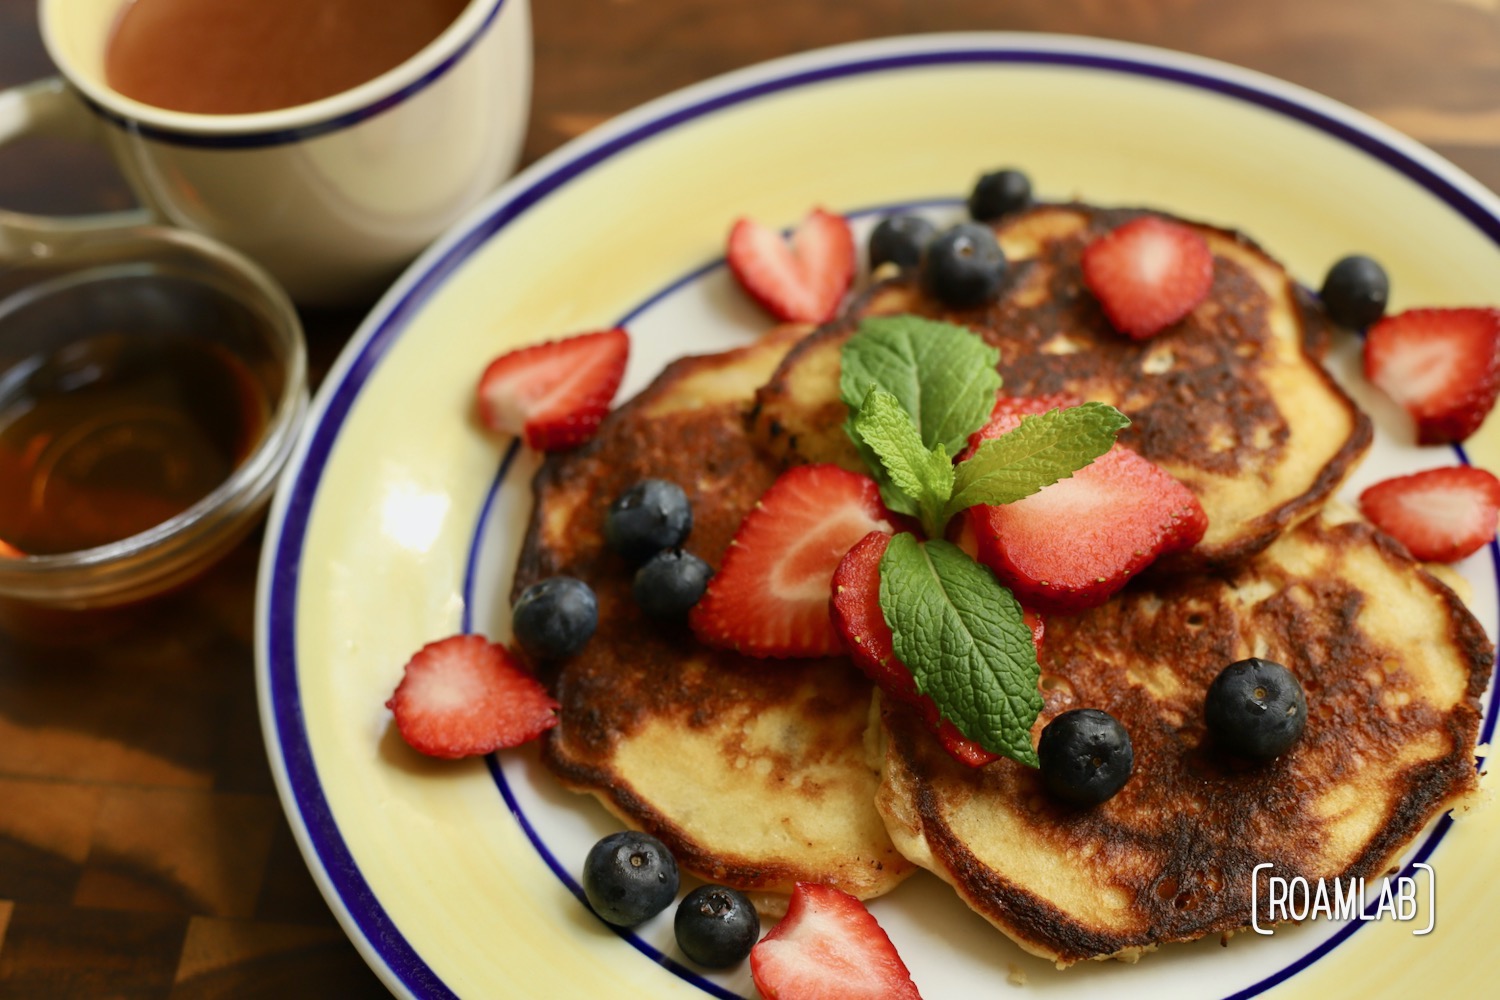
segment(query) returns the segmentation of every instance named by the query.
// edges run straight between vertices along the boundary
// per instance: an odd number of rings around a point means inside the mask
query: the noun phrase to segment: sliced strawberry
[[[1416,422],[1418,442],[1426,445],[1463,441],[1478,428],[1493,407],[1500,387],[1500,310],[1488,308],[1413,309],[1384,319],[1368,329],[1364,350],[1364,369],[1367,379],[1410,412]]]
[[[1069,393],[1056,393],[1037,396],[1009,396],[1002,394],[997,396],[989,421],[986,426],[970,435],[966,446],[954,461],[964,461],[971,457],[983,440],[999,436],[1003,431],[992,428],[1003,427],[1008,430],[1013,424],[996,424],[1000,418],[1036,415],[1048,412],[1054,409],[1065,408],[1081,405],[1083,400]]]
[[[858,899],[830,885],[800,881],[795,887],[785,916],[750,952],[751,975],[764,1000],[921,1000],[908,970],[884,930]]]
[[[0,540],[0,557],[13,558],[24,558],[24,554],[18,549],[3,540]]]
[[[965,737],[957,728],[955,724],[946,718],[938,718],[935,734],[944,750],[955,760],[967,766],[977,768],[998,760],[999,756],[988,751],[981,745]],[[929,730],[935,728],[928,722]]]
[[[851,548],[833,574],[829,614],[854,664],[890,698],[913,707],[951,756],[968,766],[979,767],[999,758],[962,735],[951,721],[942,717],[932,697],[919,693],[910,670],[894,654],[892,634],[879,603],[879,566],[891,538],[885,532],[871,532]],[[1040,648],[1044,630],[1042,618],[1027,610],[1024,618],[1031,629],[1034,643]]]
[[[478,635],[462,634],[424,645],[405,666],[404,676],[386,706],[393,711],[397,728],[410,747],[433,757],[454,758],[482,754],[528,742],[556,724],[558,704],[506,649]]]
[[[532,448],[549,451],[574,447],[590,439],[603,420],[622,379],[629,353],[629,336],[623,328],[583,334],[514,350],[491,361],[478,384],[478,406],[482,422],[493,431],[522,436]]]
[[[837,566],[831,580],[830,617],[855,665],[888,696],[915,707],[923,697],[918,693],[912,673],[894,655],[892,633],[886,622],[879,600],[879,566],[892,536],[884,531],[872,531],[852,546]]]
[[[1082,469],[1028,497],[1003,506],[975,506],[964,511],[960,545],[994,573],[1024,605],[1046,613],[1072,613],[1102,604],[1129,580],[1161,555],[1192,548],[1206,532],[1207,518],[1199,501],[1180,481],[1118,442],[1110,451]],[[996,418],[970,438],[970,449],[1019,425],[1023,416],[1014,413]]]
[[[832,574],[849,548],[871,531],[892,532],[892,515],[883,507],[875,481],[831,464],[798,466],[783,473],[744,518],[706,592],[690,613],[689,621],[695,635],[705,643],[760,657],[829,656],[843,652],[843,643],[829,620],[828,599]]]
[[[1365,517],[1398,541],[1418,560],[1447,563],[1467,557],[1495,538],[1500,510],[1500,480],[1488,472],[1468,465],[1433,469],[1385,480],[1366,489],[1358,500]]]
[[[727,263],[741,286],[780,321],[819,323],[831,319],[854,277],[855,249],[850,228],[843,217],[816,207],[800,224],[787,242],[779,233],[753,219],[740,218],[731,229],[727,251]]]
[[[1202,235],[1190,227],[1155,216],[1140,216],[1090,243],[1082,253],[1083,280],[1100,303],[1115,329],[1137,339],[1148,338],[1187,315],[1208,295],[1213,279],[1213,255]]]
[[[1055,409],[1073,407],[1081,404],[1084,400],[1069,393],[1062,392],[1035,396],[1012,396],[1001,394],[997,396],[991,415],[991,419],[1006,415],[1026,415],[1043,413]]]

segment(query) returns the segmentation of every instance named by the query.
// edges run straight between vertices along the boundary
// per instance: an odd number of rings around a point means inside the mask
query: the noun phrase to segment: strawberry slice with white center
[[[843,643],[830,622],[828,606],[832,574],[849,548],[871,531],[892,532],[892,523],[874,480],[830,464],[796,466],[781,475],[743,520],[704,595],[690,612],[689,623],[701,642],[758,657],[814,657],[843,653]]]
[[[1387,479],[1366,489],[1360,496],[1359,505],[1366,518],[1405,546],[1413,557],[1422,561],[1450,563],[1473,554],[1496,537],[1497,522],[1500,518],[1500,480],[1487,471],[1469,466],[1453,466]]]
[[[833,574],[830,610],[832,621],[843,640],[853,663],[889,698],[915,708],[930,732],[937,737],[950,756],[967,766],[979,767],[997,760],[997,756],[963,735],[951,721],[943,717],[931,696],[919,693],[909,668],[895,656],[893,638],[879,601],[879,566],[892,537],[884,532],[871,532],[850,549]],[[1024,619],[1032,631],[1034,644],[1040,649],[1044,632],[1043,619],[1027,610]]]
[[[1426,445],[1463,441],[1477,429],[1494,406],[1500,386],[1500,310],[1485,308],[1411,309],[1381,320],[1368,330],[1364,350],[1365,377],[1408,411],[1416,422],[1418,442]]]
[[[750,952],[751,975],[764,1000],[920,1000],[920,993],[886,932],[858,899],[830,885],[800,881],[795,887],[785,916]]]
[[[1083,279],[1116,330],[1136,339],[1146,339],[1182,319],[1207,297],[1213,283],[1213,255],[1202,235],[1188,226],[1148,214],[1126,223],[1088,244],[1082,255]]]
[[[529,447],[549,451],[574,447],[589,440],[598,429],[623,378],[629,352],[629,336],[623,328],[582,334],[519,349],[498,357],[487,366],[478,384],[478,407],[482,423],[491,430],[524,437]]]
[[[958,544],[989,569],[1027,607],[1046,613],[1071,613],[1100,605],[1160,556],[1189,549],[1203,537],[1208,519],[1195,495],[1172,475],[1119,443],[1089,465],[1027,497],[1003,506],[974,506],[963,513]],[[1017,399],[1010,409],[970,437],[969,450],[1020,425],[1024,401]],[[1051,400],[1037,399],[1032,405],[1047,408]]]
[[[778,232],[751,218],[741,218],[733,225],[728,239],[727,258],[729,268],[742,287],[776,318],[790,322],[820,323],[832,318],[853,280],[855,268],[855,248],[851,230],[843,217],[815,207],[786,241]]]
[[[961,450],[955,461],[962,462],[970,458],[984,440],[994,438],[1017,425],[1017,420],[1001,418],[1015,418],[1046,413],[1054,409],[1067,408],[1081,405],[1085,400],[1068,393],[1055,393],[1036,396],[1017,396],[997,395],[987,426],[970,434],[965,448]]]
[[[1002,394],[998,395],[991,414],[991,419],[1008,415],[1028,415],[1044,413],[1053,409],[1073,407],[1081,404],[1085,400],[1068,393],[1055,393],[1036,396],[1010,396]]]
[[[558,704],[508,650],[478,635],[462,634],[427,644],[406,663],[403,678],[387,704],[406,743],[422,753],[441,758],[459,758],[517,746],[556,726]]]

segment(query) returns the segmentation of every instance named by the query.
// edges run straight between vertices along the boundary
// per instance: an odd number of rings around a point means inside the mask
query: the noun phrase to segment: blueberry
[[[1352,255],[1340,259],[1327,273],[1320,294],[1325,309],[1330,318],[1342,326],[1358,329],[1366,327],[1380,319],[1385,312],[1389,293],[1388,277],[1380,264],[1366,256]]]
[[[590,906],[605,921],[618,926],[633,927],[663,911],[675,898],[679,885],[679,872],[675,860],[663,843],[648,834],[636,831],[623,831],[606,836],[591,848],[584,863],[582,885]]]
[[[632,485],[610,505],[605,522],[605,537],[609,547],[632,562],[640,563],[663,549],[680,546],[690,534],[693,522],[692,511],[684,491],[677,484],[659,479],[644,479]]]
[[[637,605],[649,616],[662,619],[680,618],[702,598],[713,571],[709,565],[693,554],[675,548],[664,550],[653,556],[638,569],[633,582],[632,593]]]
[[[872,231],[868,244],[869,263],[872,270],[886,263],[893,263],[903,268],[916,266],[920,261],[924,249],[937,234],[936,226],[920,216],[908,215],[896,215],[884,218]]]
[[[709,968],[727,968],[744,960],[759,937],[760,925],[758,914],[751,903],[741,892],[729,887],[718,885],[703,885],[686,895],[677,908],[674,921],[676,940],[683,953],[694,962]]]
[[[974,223],[964,223],[955,226],[936,237],[928,246],[923,262],[923,280],[927,291],[946,305],[957,308],[967,308],[980,305],[997,298],[1008,264],[990,227]]]
[[[1231,752],[1262,759],[1270,759],[1285,753],[1297,741],[1305,727],[1307,711],[1305,696],[1296,677],[1282,664],[1257,658],[1249,658],[1232,663],[1223,669],[1208,688],[1204,709],[1207,725],[1214,739]]]
[[[1074,709],[1056,717],[1043,729],[1038,747],[1041,774],[1049,790],[1057,797],[1075,805],[1090,806],[1106,801],[1123,787],[1131,775],[1133,767],[1133,749],[1129,735],[1120,722],[1107,712],[1095,709]]]
[[[569,576],[554,576],[532,585],[523,592],[513,607],[513,630],[516,640],[529,655],[541,661],[560,660],[576,654],[594,633],[598,622],[598,606],[594,592],[585,582]]]
[[[971,217],[977,221],[987,222],[996,220],[1007,214],[1019,211],[1029,206],[1032,201],[1031,183],[1026,174],[1016,169],[1007,168],[982,175],[975,184],[968,200],[968,209]]]

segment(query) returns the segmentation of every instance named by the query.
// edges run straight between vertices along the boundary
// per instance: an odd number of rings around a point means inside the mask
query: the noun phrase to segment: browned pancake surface
[[[845,660],[758,660],[698,645],[685,624],[663,624],[643,616],[630,597],[632,568],[603,545],[605,511],[613,499],[642,477],[664,478],[683,485],[695,512],[687,548],[716,566],[743,516],[774,480],[778,470],[746,437],[744,414],[750,397],[800,331],[779,331],[748,350],[673,363],[643,394],[611,415],[592,444],[549,458],[536,477],[534,517],[518,568],[516,589],[561,572],[587,580],[599,596],[600,628],[583,652],[549,677],[561,705],[561,721],[544,742],[543,759],[567,786],[594,794],[624,821],[661,837],[684,867],[710,879],[748,889],[789,892],[797,880],[829,881],[862,898],[888,891],[913,869],[891,844],[873,803],[877,780],[861,748],[872,690]]]
[[[1378,877],[1429,820],[1477,788],[1474,756],[1482,694],[1493,664],[1492,649],[1479,624],[1452,593],[1366,524],[1328,513],[1304,522],[1235,572],[1140,587],[1086,614],[1049,619],[1040,659],[1045,706],[1036,728],[1072,707],[1100,707],[1120,719],[1132,737],[1136,770],[1120,794],[1092,810],[1062,806],[1046,793],[1037,772],[1004,761],[975,771],[953,762],[905,711],[886,708],[881,806],[898,847],[951,883],[971,906],[1029,951],[1063,964],[1094,957],[1133,957],[1159,944],[1245,928],[1250,922],[1252,868],[1269,861],[1281,877]],[[1254,654],[1285,663],[1304,684],[1310,710],[1305,734],[1289,753],[1258,764],[1223,754],[1211,742],[1202,719],[1203,692],[1223,665]]]
[[[948,309],[922,293],[909,275],[878,285],[848,315],[797,346],[758,395],[754,431],[775,455],[794,461],[834,461],[857,469],[859,460],[841,429],[845,411],[838,394],[839,351],[864,315],[909,312],[967,325],[1000,350],[1004,393],[1024,396],[1063,392],[1116,405],[1133,420],[1119,439],[1184,482],[1198,496],[1209,516],[1208,534],[1183,564],[1229,564],[1262,549],[1290,524],[1316,510],[1339,485],[1370,443],[1370,423],[1317,362],[1329,330],[1277,264],[1242,236],[1197,224],[1214,254],[1214,282],[1208,298],[1183,320],[1144,342],[1116,333],[1082,280],[1081,255],[1086,244],[1141,212],[1068,205],[1038,208],[1000,225],[997,234],[1011,262],[1004,293],[992,306],[962,311]]]

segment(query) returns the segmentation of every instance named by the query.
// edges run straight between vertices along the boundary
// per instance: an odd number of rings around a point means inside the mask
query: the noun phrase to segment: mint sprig
[[[1018,427],[1000,437],[982,442],[971,457],[957,466],[952,494],[943,513],[946,519],[973,505],[1002,505],[1022,499],[1092,463],[1111,448],[1119,431],[1131,422],[1114,407],[1096,402],[1087,402],[1080,405],[1023,417]]]
[[[925,447],[910,416],[894,395],[873,385],[852,419],[854,430],[878,459],[890,485],[911,501],[910,509],[904,512],[917,516],[931,535],[945,520],[944,514],[953,494],[956,473],[949,454],[941,443],[930,449]]]
[[[851,412],[845,429],[879,483],[888,507],[919,519],[928,540],[897,534],[881,562],[880,602],[899,659],[910,669],[918,687],[965,736],[991,752],[1037,767],[1029,731],[1043,705],[1037,687],[1039,673],[1031,631],[1013,594],[963,551],[943,540],[949,520],[970,506],[1012,503],[1072,474],[1108,451],[1129,420],[1115,408],[1096,402],[1024,417],[1015,429],[983,443],[955,467],[950,459],[990,417],[999,385],[998,352],[964,327],[906,316],[867,319],[842,349],[841,396]]]
[[[1033,767],[1039,763],[1030,741],[1030,728],[1042,708],[1034,643],[1018,602],[990,573],[955,546],[942,540],[920,542],[909,533],[893,537],[880,564],[880,601],[893,635],[894,652],[911,670],[919,691],[931,695],[943,714],[954,721],[962,733],[988,749]]]
[[[852,417],[846,428],[872,468],[878,472],[878,463],[871,463],[852,421],[873,385],[893,395],[909,415],[925,448],[932,449],[941,444],[951,457],[965,446],[968,435],[986,422],[1001,382],[997,369],[1000,352],[963,327],[907,315],[874,317],[862,321],[857,334],[844,345],[841,354],[840,394]]]

